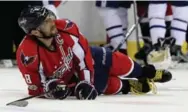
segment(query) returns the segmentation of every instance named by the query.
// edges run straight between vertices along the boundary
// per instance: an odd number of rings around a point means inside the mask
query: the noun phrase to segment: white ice
[[[56,100],[42,99],[36,98],[28,100],[29,102],[28,106],[24,107],[6,106],[6,103],[16,100],[20,98],[27,97],[26,85],[23,79],[17,68],[5,69],[0,68],[0,112],[188,112],[188,70],[171,70],[173,74],[173,79],[171,82],[164,84],[157,84],[158,90],[158,94],[154,94],[150,93],[146,95],[128,95],[106,96],[99,96],[96,100],[92,101],[79,101],[74,99],[62,100]]]

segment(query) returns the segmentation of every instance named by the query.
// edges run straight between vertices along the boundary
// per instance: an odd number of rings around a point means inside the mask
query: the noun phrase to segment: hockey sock
[[[176,43],[174,44],[182,46],[186,38],[187,25],[188,19],[188,15],[186,14],[188,9],[188,6],[180,7],[173,6],[172,8],[173,12],[173,15],[174,17],[171,24],[171,36],[175,38],[176,39]]]
[[[159,37],[160,38],[164,38],[165,36],[166,30],[165,17],[167,5],[166,3],[161,3],[163,4],[150,4],[149,7],[148,14],[150,21],[149,20],[150,28],[150,33],[152,40],[153,44],[156,44]]]
[[[104,20],[104,24],[106,28],[107,33],[110,40],[110,44],[114,47],[112,48],[116,48],[122,40],[123,39],[125,38],[123,29],[123,25],[121,24],[123,24],[119,15],[118,14],[118,8],[99,8],[99,13],[103,20]],[[126,47],[126,44],[124,44],[120,47],[123,49],[127,48]]]

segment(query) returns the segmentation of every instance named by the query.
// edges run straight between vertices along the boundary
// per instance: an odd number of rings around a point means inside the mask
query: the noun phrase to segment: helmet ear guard
[[[22,28],[25,33],[29,33],[33,30],[38,28],[43,22],[46,18],[48,16],[52,17],[52,18],[56,19],[56,17],[54,13],[46,8],[42,6],[30,6],[27,8],[22,10],[22,11],[19,18],[18,19],[18,23],[21,28]]]

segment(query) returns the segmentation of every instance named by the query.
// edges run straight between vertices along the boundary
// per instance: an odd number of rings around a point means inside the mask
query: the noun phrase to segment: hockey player
[[[17,19],[22,9],[30,5],[39,5],[44,6],[53,11],[56,15],[57,13],[55,6],[47,1],[41,0],[42,1],[38,0],[36,1],[1,1],[0,8],[1,6],[0,10],[4,10],[3,6],[4,7],[10,7],[15,10],[8,12],[8,10],[5,12],[1,14],[4,18],[0,18],[2,19],[0,21],[5,21],[3,22],[5,23],[0,25],[5,29],[11,28],[9,29],[13,32],[9,33],[8,33],[9,31],[7,30],[1,33],[2,36],[6,36],[6,39],[2,42],[1,40],[0,45],[1,51],[4,52],[0,57],[0,63],[1,67],[4,67],[9,68],[14,66],[15,58],[15,53],[13,53],[13,43],[15,44],[16,50],[24,35],[24,33],[19,27],[17,23]],[[5,46],[6,50],[2,48],[4,48]],[[9,22],[5,22],[6,20],[7,21]],[[6,43],[5,45],[3,44]]]
[[[152,50],[152,43],[150,33],[149,24],[148,11],[148,7],[150,2],[148,1],[140,1],[142,2],[137,2],[137,10],[138,16],[140,19],[141,34],[142,34],[144,42],[144,46],[135,54],[135,58],[138,60],[142,60],[147,57],[148,53]],[[166,27],[165,29],[166,31],[164,35],[166,37],[170,37],[170,30],[169,28],[171,23],[172,17],[172,13],[171,6],[168,2],[167,9],[165,12],[165,16],[164,19]],[[157,31],[161,31],[159,30],[161,29],[157,30]],[[164,29],[163,27],[162,29]]]
[[[108,39],[110,44],[112,48],[112,49],[117,47],[117,45],[122,41],[120,40],[124,39],[127,31],[128,25],[128,9],[130,8],[131,2],[132,1],[109,1],[97,0],[96,2],[96,6],[102,19],[103,19],[104,25],[106,29],[107,35],[107,41]],[[119,50],[121,52],[125,54],[127,54],[126,45],[126,43],[124,43]]]
[[[78,27],[74,23],[69,20],[56,20],[54,14],[46,8],[38,6],[34,7],[30,7],[22,11],[22,12],[18,20],[20,26],[27,34],[20,45],[17,51],[17,58],[18,66],[28,86],[28,90],[30,95],[36,95],[41,94],[45,92],[50,92],[44,96],[48,98],[64,99],[70,94],[72,87],[74,90],[74,95],[79,99],[94,99],[100,94],[115,94],[119,92],[127,93],[132,91],[140,93],[148,93],[151,89],[149,78],[158,82],[165,82],[170,80],[172,76],[170,72],[166,71],[157,71],[152,65],[142,67],[126,56],[119,52],[115,52],[113,53],[109,50],[104,48],[96,47],[89,47],[86,39],[79,31]],[[138,80],[120,80],[125,77],[134,78],[138,78]],[[77,81],[73,80],[74,76],[78,76]],[[73,87],[69,85],[75,85]]]
[[[54,14],[49,10],[44,7],[38,6],[34,6],[23,10],[18,20],[20,26],[27,34],[20,45],[17,51],[17,58],[18,66],[23,75],[28,86],[29,94],[32,95],[40,94],[42,93],[56,88],[58,91],[52,93],[46,94],[45,97],[52,98],[56,98],[63,99],[68,93],[63,86],[67,84],[75,72],[77,72],[79,77],[80,81],[76,86],[75,92],[80,100],[82,97],[86,99],[95,99],[97,95],[97,91],[93,85],[93,73],[94,75],[93,64],[90,50],[88,47],[87,41],[80,33],[76,25],[68,20],[58,20],[54,22],[55,18],[56,18]]]
[[[186,12],[188,9],[188,1],[172,1],[168,2],[171,3],[172,7],[173,19],[171,23],[171,38],[164,39],[166,31],[165,19],[164,21],[164,19],[167,7],[167,1],[151,1],[149,5],[149,12],[148,12],[150,20],[150,33],[151,35],[154,52],[157,51],[158,51],[162,48],[160,47],[168,44],[170,45],[170,51],[171,55],[176,57],[177,61],[182,61],[186,62],[188,61],[188,57],[182,53],[181,48],[181,47],[185,41],[186,37],[187,25],[188,19],[188,15],[187,17]],[[164,62],[166,59],[167,61],[169,56],[167,56],[165,60],[164,58]],[[152,58],[156,58],[158,57],[154,57]],[[151,54],[153,53],[152,51]]]

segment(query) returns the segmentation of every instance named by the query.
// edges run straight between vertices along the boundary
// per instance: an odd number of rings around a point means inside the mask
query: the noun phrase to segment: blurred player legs
[[[144,46],[135,54],[135,58],[138,60],[142,60],[146,58],[149,52],[153,49],[152,42],[150,34],[149,18],[148,17],[148,9],[149,1],[143,1],[141,2],[137,2],[138,15],[141,19],[142,18],[140,22],[141,31],[143,38],[144,42]],[[162,18],[154,18],[156,22],[157,21],[163,21],[163,24],[161,25],[154,25],[158,23],[155,22],[153,23],[154,27],[153,29],[156,28],[160,29],[157,31],[162,31],[164,32],[165,30],[165,33],[159,33],[165,36],[163,37],[169,37],[170,35],[170,31],[169,27],[171,23],[170,20],[171,22],[171,18],[172,10],[171,12],[171,7],[168,3],[167,8],[168,6],[167,11],[166,10],[164,16],[163,20]],[[166,26],[165,28],[161,26]],[[160,9],[161,8],[157,9],[160,10]]]
[[[171,35],[175,40],[175,42],[173,46],[172,44],[171,51],[172,55],[176,57],[177,58],[178,58],[177,60],[181,61],[188,62],[188,55],[187,57],[184,53],[183,55],[182,48],[184,41],[185,43],[187,30],[188,19],[188,15],[186,15],[188,8],[188,3],[187,1],[175,2],[176,1],[172,2],[172,7],[174,19],[172,20],[171,29]]]
[[[96,5],[99,11],[99,13],[103,20],[105,27],[106,27],[107,37],[109,39],[110,43],[113,48],[116,48],[121,41],[123,38],[124,40],[127,31],[128,25],[128,15],[127,11],[129,7],[130,9],[130,1],[98,1],[97,0]],[[127,54],[127,46],[125,42],[121,47],[119,51],[125,54]]]
[[[188,9],[188,2],[184,1],[176,2],[173,1],[169,3],[173,4],[172,5],[173,19],[171,23],[171,37],[167,39],[161,39],[164,38],[164,34],[166,31],[166,27],[164,23],[164,13],[161,12],[165,12],[166,7],[167,3],[165,2],[151,2],[151,4],[149,6],[149,17],[151,18],[150,21],[150,33],[151,35],[154,48],[154,50],[158,51],[161,47],[163,47],[167,45],[170,47],[170,52],[173,57],[175,57],[175,60],[179,62],[181,61],[186,62],[188,62],[188,57],[182,53],[181,48],[186,39],[187,25],[188,20],[188,16],[185,14]],[[160,9],[162,10],[157,12],[159,13],[156,13],[156,9]],[[155,13],[152,12],[154,11]],[[155,56],[154,58],[156,58]],[[152,52],[151,53],[152,55]]]

